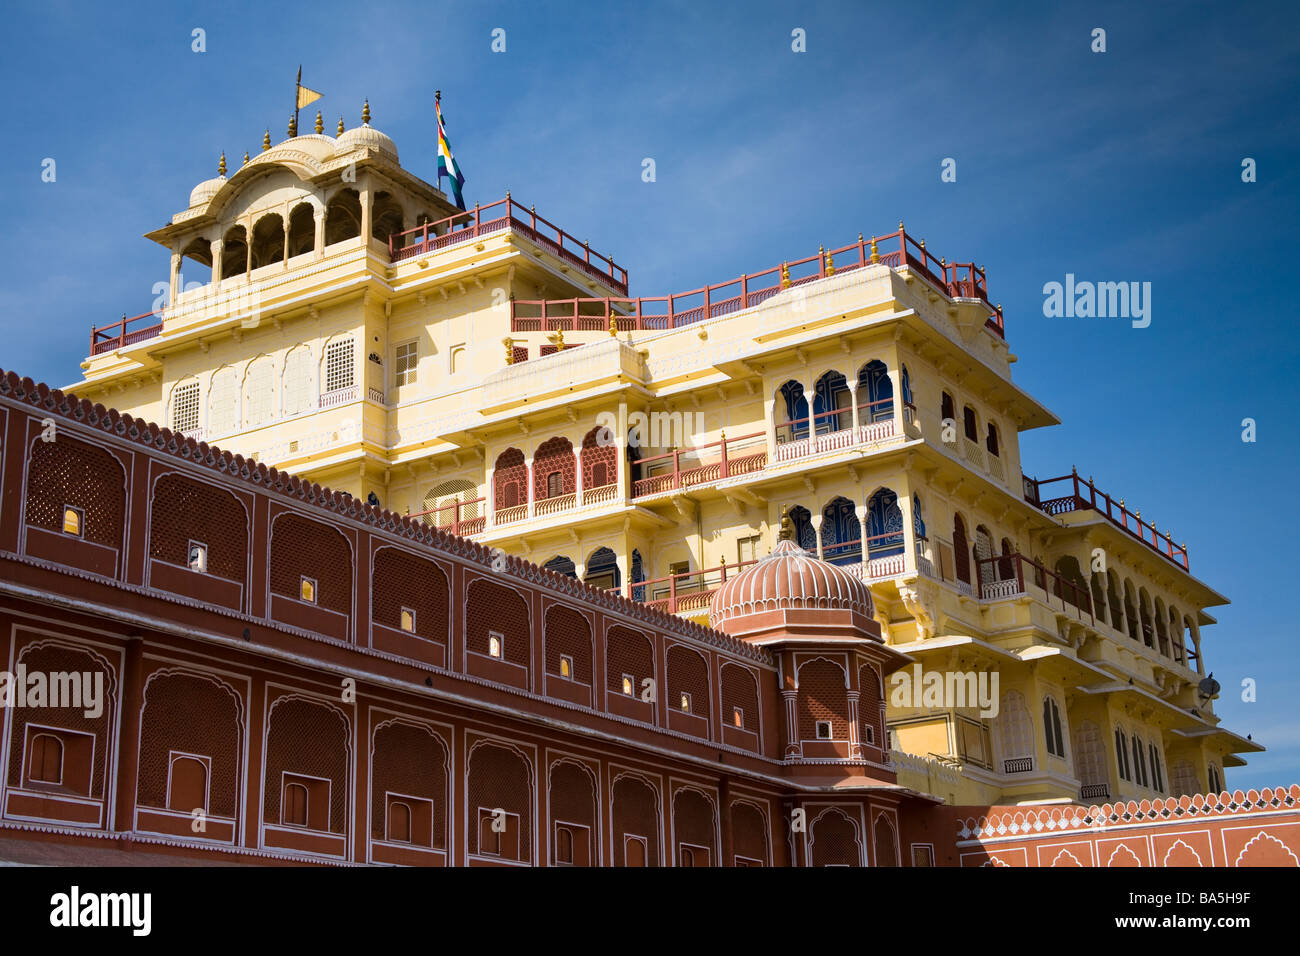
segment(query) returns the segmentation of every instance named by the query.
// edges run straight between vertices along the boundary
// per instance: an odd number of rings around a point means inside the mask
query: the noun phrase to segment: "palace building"
[[[0,381],[4,432],[0,536],[10,668],[104,671],[110,704],[95,721],[9,711],[3,816],[55,841],[126,833],[173,853],[389,863],[1026,865],[1127,860],[1106,827],[1150,828],[1122,850],[1151,866],[1192,853],[1206,865],[1295,860],[1300,840],[1300,788],[1222,797],[1226,770],[1263,747],[1220,726],[1201,638],[1223,596],[1191,574],[1187,547],[1080,473],[1033,479],[1020,459],[1020,432],[1060,422],[1011,380],[1012,353],[982,267],[938,256],[903,226],[678,295],[631,296],[627,269],[510,197],[463,211],[400,165],[395,143],[371,124],[368,103],[360,127],[290,137],[194,188],[187,207],[149,236],[171,253],[170,293],[157,311],[92,329],[83,377],[62,393],[10,376]],[[992,706],[941,694],[892,699],[895,674],[995,676]],[[1089,830],[1068,848],[1035,844],[1022,805],[1054,828]]]

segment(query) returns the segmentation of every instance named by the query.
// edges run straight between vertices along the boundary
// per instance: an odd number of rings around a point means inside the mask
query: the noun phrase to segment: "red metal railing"
[[[1091,480],[1083,480],[1074,468],[1071,474],[1050,479],[1036,480],[1024,475],[1025,499],[1051,515],[1086,509],[1095,510],[1113,523],[1183,568],[1189,570],[1188,552],[1185,545],[1175,545],[1169,533],[1160,534],[1153,524],[1142,519],[1139,514],[1128,510],[1121,499],[1117,502],[1104,492],[1100,491]],[[1043,494],[1043,486],[1059,482],[1071,482],[1070,494],[1055,497]]]
[[[109,325],[92,327],[90,339],[90,355],[95,355],[127,346],[159,335],[162,329],[162,313],[150,312],[130,318],[123,315],[122,319]],[[153,324],[145,325],[138,324],[150,319],[157,319]]]
[[[591,250],[587,243],[578,241],[562,229],[515,201],[507,194],[507,198],[482,206],[478,204],[472,209],[435,222],[428,223],[389,237],[390,261],[398,262],[507,229],[521,232],[530,239],[586,273],[625,293],[628,281],[627,271],[605,256]]]
[[[767,461],[765,433],[754,433],[738,437],[726,438],[725,433],[719,441],[688,449],[675,449],[664,454],[634,460],[631,465],[645,475],[654,464],[672,461],[672,471],[633,480],[633,497],[659,493],[692,485],[716,481],[729,477],[758,471],[765,467]],[[682,456],[694,456],[700,460],[698,464],[682,468]],[[716,456],[708,453],[717,448]],[[706,457],[714,460],[705,461]]]
[[[923,243],[901,230],[868,243],[861,238],[855,243],[717,284],[669,296],[624,298],[613,297],[548,300],[511,300],[512,331],[607,331],[612,317],[618,331],[670,329],[752,308],[781,290],[878,262],[918,273],[950,297],[977,298],[989,306],[990,314],[985,327],[1000,337],[1005,337],[1002,310],[988,302],[986,274],[971,263],[948,263],[929,254]],[[886,244],[894,248],[881,251]]]
[[[629,582],[616,590],[625,595],[667,613],[673,614],[686,611],[695,611],[707,608],[713,595],[727,579],[729,573],[733,574],[756,563],[755,559],[636,582]]]
[[[486,519],[486,497],[480,497],[463,501],[457,500],[441,507],[409,514],[410,518],[424,518],[426,524],[454,534],[465,536],[481,533],[485,529]],[[467,518],[464,512],[472,510],[470,506],[475,506],[480,514]]]
[[[1035,561],[1017,553],[976,560],[976,596],[982,600],[1008,597],[1026,593],[1026,565],[1030,570],[1030,578],[1035,586],[1045,592],[1049,605],[1053,597],[1061,601],[1063,609],[1068,603],[1093,620],[1091,597],[1086,589],[1064,578]]]

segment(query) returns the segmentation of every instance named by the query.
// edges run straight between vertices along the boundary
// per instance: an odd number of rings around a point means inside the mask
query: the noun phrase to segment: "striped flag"
[[[445,130],[444,120],[441,112],[439,91],[436,96],[435,103],[438,131],[438,184],[440,189],[443,177],[449,177],[452,195],[457,206],[462,210],[466,209],[462,191],[465,179],[453,155]]]

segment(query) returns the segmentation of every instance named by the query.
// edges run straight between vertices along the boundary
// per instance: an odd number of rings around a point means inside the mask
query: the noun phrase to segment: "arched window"
[[[411,811],[409,805],[394,800],[388,808],[387,841],[411,843]]]
[[[1194,766],[1189,761],[1183,760],[1173,766],[1171,770],[1171,790],[1173,796],[1193,795],[1198,791],[1199,787]]]
[[[1102,742],[1098,725],[1090,720],[1084,720],[1077,725],[1074,731],[1074,753],[1075,773],[1084,789],[1083,799],[1091,799],[1109,795]],[[1089,793],[1090,788],[1097,788]]]
[[[859,400],[866,408],[859,413],[860,421],[873,422],[885,421],[893,417],[893,385],[884,362],[873,360],[860,369],[858,377],[858,390]]]
[[[1123,728],[1117,727],[1115,731],[1115,749],[1118,772],[1121,779],[1130,782],[1132,778],[1127,747],[1127,739]]]
[[[784,413],[783,422],[775,427],[777,443],[785,443],[807,438],[809,433],[808,417],[810,413],[802,384],[790,379],[779,387],[777,395],[778,408]]]
[[[903,403],[909,406],[914,404],[909,372],[906,365],[902,365],[901,372],[900,383]]]
[[[958,580],[969,585],[971,581],[970,568],[970,552],[968,546],[965,525],[960,515],[954,515],[953,546],[955,570]]]
[[[555,436],[543,443],[536,451],[533,464],[534,484],[534,500],[539,501],[575,493],[575,459],[571,442],[562,436]]]
[[[239,385],[237,372],[232,366],[223,366],[214,372],[210,381],[207,409],[208,431],[208,439],[235,431],[239,426]]]
[[[527,467],[522,451],[512,447],[501,453],[496,460],[494,468],[494,507],[497,511],[526,504],[527,498],[526,482],[527,478]]]
[[[556,555],[542,565],[544,569],[550,571],[576,579],[576,566],[572,559],[562,555]]]
[[[1159,792],[1164,792],[1164,786],[1160,750],[1156,742],[1153,741],[1148,744],[1148,753],[1150,760],[1152,788]]]
[[[596,588],[611,589],[619,587],[621,583],[616,554],[609,547],[600,547],[591,553],[587,559],[584,583]]]
[[[189,814],[198,809],[206,812],[208,808],[208,769],[205,763],[193,757],[176,756],[171,760],[167,805],[169,809]]]
[[[963,424],[965,437],[972,442],[978,442],[978,426],[976,413],[971,406],[965,405],[963,411]]]
[[[817,546],[817,538],[815,530],[812,525],[810,512],[801,506],[796,506],[789,510],[788,515],[792,525],[793,539],[804,550],[815,553]]]
[[[941,396],[941,421],[955,421],[955,404],[952,396],[948,392],[944,391]]]
[[[1043,703],[1043,711],[1044,731],[1048,754],[1064,759],[1066,755],[1059,708],[1055,700],[1051,696],[1046,696]]]
[[[918,495],[914,494],[913,499],[913,512],[914,534],[918,542],[926,540],[926,527],[923,519],[922,506]]]
[[[583,438],[581,456],[584,496],[586,491],[607,486],[616,482],[617,452],[614,433],[607,428],[597,426],[589,431]]]
[[[848,564],[860,562],[862,553],[861,528],[853,502],[841,496],[837,496],[824,508],[821,535],[823,559],[834,564]]]
[[[62,783],[63,772],[63,743],[56,737],[49,734],[37,734],[32,739],[28,776],[29,780],[40,783],[57,784]]]
[[[440,483],[428,491],[423,499],[424,523],[444,527],[452,527],[457,523],[479,518],[483,515],[478,486],[468,479],[450,479]]]
[[[262,424],[270,420],[273,414],[274,386],[274,372],[271,357],[264,355],[256,357],[249,362],[245,372],[243,392],[244,426],[250,427]]]
[[[1141,740],[1135,732],[1132,737],[1132,748],[1135,782],[1144,787],[1148,786],[1148,780],[1145,756]]]
[[[630,565],[630,578],[633,586],[645,581],[643,560],[639,550],[633,548]],[[645,586],[632,587],[632,599],[638,601],[645,601]]]
[[[999,436],[997,426],[990,421],[987,426],[986,447],[988,453],[994,457],[999,457]]]
[[[850,427],[852,422],[851,404],[853,395],[848,389],[846,379],[842,373],[833,370],[825,373],[815,382],[813,415],[815,422],[815,429],[818,434],[833,432]]]
[[[1217,794],[1221,793],[1224,789],[1223,777],[1221,772],[1215,764],[1212,763],[1208,765],[1208,771],[1209,789],[1210,793]]]
[[[322,394],[329,394],[352,388],[355,383],[355,341],[351,334],[329,342],[325,348],[322,373]]]
[[[307,823],[308,792],[306,786],[296,783],[289,783],[285,786],[283,802],[283,817],[282,821],[284,825],[305,827]]]
[[[868,501],[868,522],[867,535],[868,553],[870,558],[883,557],[902,553],[904,544],[902,514],[895,492],[887,488],[883,488],[876,491]]]
[[[200,237],[192,240],[182,251],[182,274],[188,276],[187,286],[192,281],[205,284],[211,279],[212,257],[211,243],[206,239]],[[185,260],[194,264],[193,269],[187,266]]]
[[[1019,691],[1009,690],[1002,695],[997,721],[999,738],[1004,762],[1004,772],[1021,772],[1032,769],[1032,759],[1034,752],[1032,725],[1023,695]]]
[[[171,430],[184,435],[199,428],[199,385],[198,380],[192,379],[175,385],[172,392],[170,414]]]
[[[314,362],[309,346],[300,345],[293,348],[286,354],[282,378],[282,407],[284,416],[297,415],[313,409],[316,403],[314,384]]]
[[[374,196],[372,210],[372,237],[378,239],[387,244],[391,236],[401,234],[404,228],[403,219],[403,210],[395,198],[386,192],[379,192]]]
[[[995,573],[991,559],[994,555],[991,533],[984,525],[978,525],[975,532],[973,547],[973,556],[975,564],[975,575],[976,581],[986,583],[994,579]]]

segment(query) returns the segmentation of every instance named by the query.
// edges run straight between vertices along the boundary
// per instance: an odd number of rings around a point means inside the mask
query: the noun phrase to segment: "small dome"
[[[365,148],[374,149],[387,154],[396,161],[398,157],[397,149],[392,139],[382,132],[368,125],[364,125],[346,131],[337,138],[334,151],[336,155],[341,155],[359,148]]]
[[[192,190],[189,203],[190,208],[205,204],[217,194],[227,181],[226,177],[221,176],[207,180],[200,183]]]
[[[870,590],[860,579],[845,568],[827,563],[806,552],[791,540],[782,539],[769,555],[725,583],[713,596],[710,607],[710,625],[716,628],[732,618],[771,611],[800,610],[849,611],[871,619],[874,607]]]

